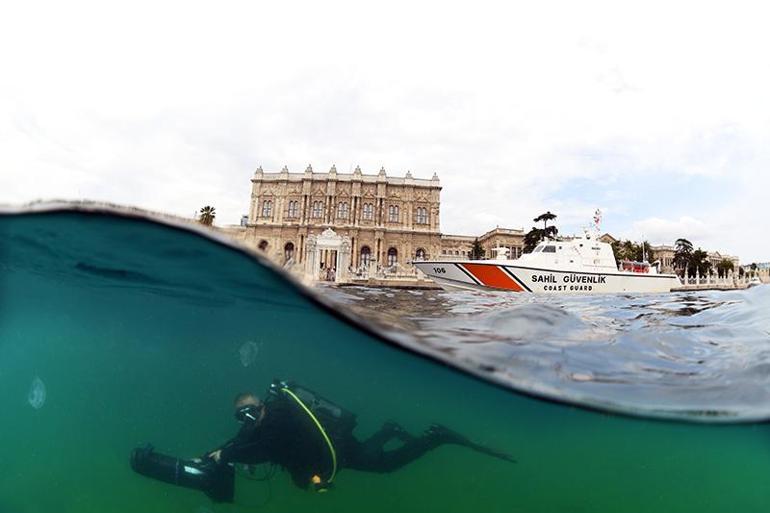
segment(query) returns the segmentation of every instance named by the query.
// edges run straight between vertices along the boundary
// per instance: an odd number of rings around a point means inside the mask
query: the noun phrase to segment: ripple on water
[[[753,419],[770,415],[770,287],[758,287],[743,291],[686,293],[634,296],[624,295],[548,297],[505,293],[464,291],[452,292],[429,290],[417,294],[407,291],[354,288],[327,290],[332,297],[393,336],[433,348],[519,389],[548,394],[556,398],[648,414],[718,416]]]

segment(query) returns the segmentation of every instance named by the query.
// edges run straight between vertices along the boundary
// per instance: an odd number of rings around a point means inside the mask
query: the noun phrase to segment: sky
[[[596,208],[603,210],[602,230],[619,237],[668,245],[683,236],[702,248],[738,255],[744,263],[770,260],[770,242],[763,224],[770,216],[770,51],[770,37],[761,3],[661,2],[362,2],[88,2],[32,2],[3,6],[0,18],[0,204],[18,204],[39,199],[86,199],[108,201],[190,216],[206,204],[217,207],[217,224],[235,224],[248,210],[251,175],[259,165],[267,172],[288,169],[349,172],[359,164],[365,174],[384,168],[390,176],[440,177],[442,185],[441,232],[478,235],[496,226],[530,229],[534,217],[547,210],[555,212],[560,233],[576,233],[589,224]]]

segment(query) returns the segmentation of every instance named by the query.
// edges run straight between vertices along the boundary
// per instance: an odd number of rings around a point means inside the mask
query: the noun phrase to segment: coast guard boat
[[[524,254],[516,260],[508,260],[506,248],[495,248],[499,255],[493,260],[416,261],[414,265],[427,276],[445,289],[493,289],[544,294],[656,293],[670,292],[672,288],[682,286],[679,278],[673,274],[660,274],[657,266],[644,262],[616,262],[611,246],[587,232],[583,235],[569,240],[549,240],[542,242],[529,254]]]

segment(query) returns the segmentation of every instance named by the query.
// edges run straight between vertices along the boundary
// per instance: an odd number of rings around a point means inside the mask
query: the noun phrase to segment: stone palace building
[[[377,174],[364,174],[358,166],[352,173],[339,173],[334,165],[328,172],[317,173],[309,165],[303,173],[291,173],[286,166],[280,172],[268,173],[258,168],[252,178],[252,188],[249,212],[233,235],[267,253],[270,258],[280,264],[289,262],[302,263],[306,257],[308,238],[319,235],[328,229],[350,240],[350,266],[354,271],[375,264],[380,268],[409,269],[414,259],[456,259],[469,257],[476,236],[441,235],[440,226],[440,200],[441,184],[436,173],[429,179],[414,178],[409,171],[404,177],[389,177],[383,167]],[[514,257],[521,255],[524,231],[497,228],[478,237],[488,256],[492,256],[491,247],[507,246]],[[322,255],[320,264],[325,267],[331,261]]]

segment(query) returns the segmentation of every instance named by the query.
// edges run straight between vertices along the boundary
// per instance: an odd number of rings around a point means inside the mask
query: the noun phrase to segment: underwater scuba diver
[[[235,463],[250,465],[269,462],[286,469],[297,487],[323,492],[333,485],[334,479],[340,467],[363,471],[383,473],[392,472],[417,459],[429,451],[445,444],[460,445],[509,462],[516,462],[509,455],[476,443],[444,426],[433,424],[420,436],[411,435],[395,422],[386,422],[374,435],[361,442],[352,434],[357,422],[354,414],[296,384],[276,380],[271,384],[264,402],[252,393],[240,393],[235,400],[235,417],[242,425],[236,436],[222,446],[200,458],[183,460],[155,452],[150,445],[132,450],[130,463],[133,469],[140,474],[173,484],[203,491],[215,502],[233,502]],[[385,445],[394,440],[400,442],[399,446],[387,449]]]

